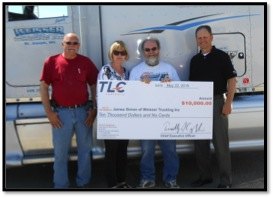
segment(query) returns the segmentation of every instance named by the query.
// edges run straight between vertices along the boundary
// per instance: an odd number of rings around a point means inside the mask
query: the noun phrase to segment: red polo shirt
[[[45,82],[47,84],[52,86],[52,98],[58,105],[63,106],[67,106],[80,105],[86,103],[88,99],[88,93],[87,84],[92,85],[96,84],[97,80],[98,70],[92,61],[87,57],[77,54],[76,58],[72,59],[66,59],[61,54],[49,57],[45,62],[44,66],[40,80]]]

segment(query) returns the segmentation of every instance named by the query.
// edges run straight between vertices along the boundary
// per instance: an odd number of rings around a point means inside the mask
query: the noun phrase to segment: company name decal
[[[30,34],[36,34],[45,33],[62,34],[63,36],[64,32],[64,27],[60,26],[53,26],[51,27],[39,27],[23,28],[18,28],[14,29],[15,36],[20,36]]]

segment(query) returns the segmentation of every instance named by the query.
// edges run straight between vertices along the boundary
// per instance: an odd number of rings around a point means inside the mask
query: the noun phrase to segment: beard
[[[150,66],[155,66],[159,64],[159,57],[148,57],[148,59],[147,57],[145,61],[146,63],[147,64]]]

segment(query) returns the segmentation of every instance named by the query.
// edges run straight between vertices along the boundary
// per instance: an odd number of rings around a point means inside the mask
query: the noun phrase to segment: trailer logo
[[[106,90],[109,93],[114,93],[119,92],[117,93],[122,93],[126,90],[122,89],[124,88],[124,85],[126,85],[126,82],[120,82],[104,81],[100,81],[99,83],[101,87],[100,88],[100,92],[102,92]]]
[[[23,28],[18,28],[14,29],[15,36],[21,36],[31,34],[47,34],[51,33],[56,34],[60,34],[64,35],[64,27],[60,26],[53,26],[51,27],[39,27]]]
[[[56,44],[56,41],[62,39],[64,35],[64,27],[62,26],[50,26],[46,27],[39,27],[21,28],[17,28],[13,29],[13,31],[15,35],[14,41],[16,42],[19,41],[19,42],[23,41],[23,44],[27,46],[30,45],[43,45]]]

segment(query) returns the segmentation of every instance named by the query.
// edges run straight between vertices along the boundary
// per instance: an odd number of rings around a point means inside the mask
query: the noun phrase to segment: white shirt
[[[164,78],[168,78],[172,81],[180,81],[180,79],[176,71],[173,66],[165,62],[161,61],[160,61],[158,65],[154,66],[150,66],[143,62],[136,66],[131,70],[129,80],[137,80],[139,81],[143,79],[143,77],[148,76],[150,80],[155,81],[160,81]]]

